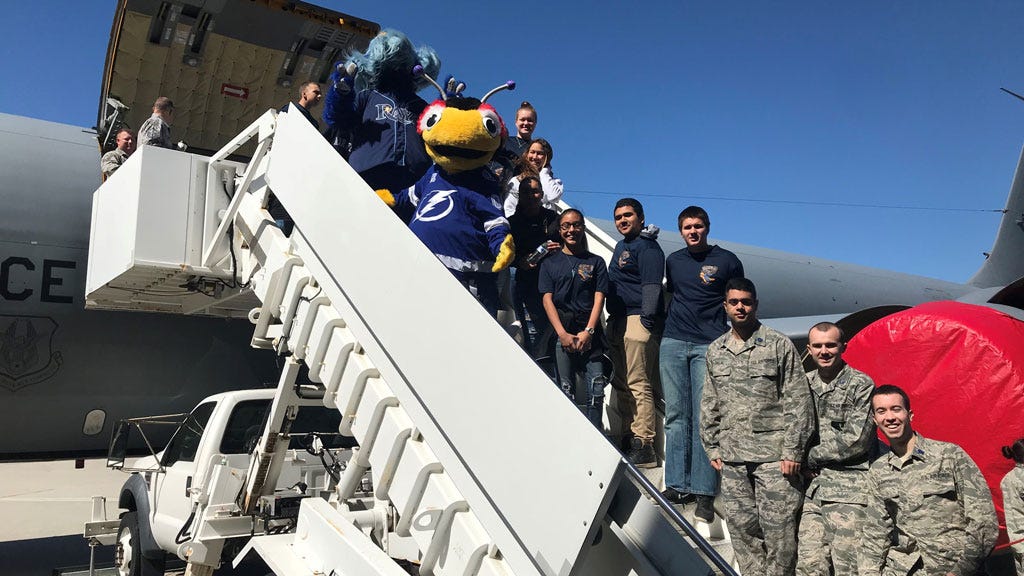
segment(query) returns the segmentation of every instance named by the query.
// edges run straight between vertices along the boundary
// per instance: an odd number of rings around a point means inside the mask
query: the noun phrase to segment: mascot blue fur
[[[498,113],[486,100],[498,91],[516,87],[511,81],[496,88],[479,100],[451,94],[465,88],[449,79],[446,91],[427,74],[422,75],[441,92],[441,98],[425,108],[416,124],[426,151],[434,163],[413,186],[393,192],[378,189],[377,194],[400,215],[411,214],[408,219],[409,228],[477,299],[493,317],[499,308],[497,273],[513,261],[515,253],[509,224],[503,213],[501,201],[502,186],[487,165],[507,137],[507,130]]]
[[[323,116],[329,130],[352,144],[348,162],[373,189],[401,189],[412,185],[422,176],[431,164],[418,131],[416,121],[428,104],[415,93],[431,84],[422,74],[414,73],[415,68],[435,78],[440,69],[440,61],[435,51],[428,47],[415,48],[409,39],[398,30],[386,29],[371,41],[365,53],[354,53],[342,64],[337,65],[330,78]]]

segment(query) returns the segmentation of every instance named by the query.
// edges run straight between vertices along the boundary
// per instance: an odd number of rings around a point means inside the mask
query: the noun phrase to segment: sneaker
[[[695,501],[695,495],[680,492],[670,487],[663,491],[662,492],[662,496],[670,503],[676,505],[685,505]]]
[[[619,450],[625,454],[630,450],[632,445],[632,441],[634,437],[631,432],[629,432],[622,435],[619,439]]]
[[[714,504],[714,497],[705,495],[696,495],[696,508],[694,514],[695,519],[708,523],[712,523],[715,517]]]
[[[630,449],[626,454],[626,458],[630,463],[639,468],[653,468],[657,466],[657,458],[651,443],[644,443],[639,439],[634,437],[631,441]]]

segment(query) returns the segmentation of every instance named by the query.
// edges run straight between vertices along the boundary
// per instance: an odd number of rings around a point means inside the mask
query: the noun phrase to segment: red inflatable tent
[[[1000,448],[1024,436],[1024,322],[987,307],[946,301],[924,304],[880,319],[859,332],[850,342],[844,357],[850,365],[869,374],[877,385],[894,384],[906,390],[911,398],[914,429],[927,437],[955,443],[963,447],[981,469],[992,492],[1000,522],[1004,526],[1000,480],[1012,467],[1012,462],[1001,455]],[[1004,529],[999,543],[1007,542]]]

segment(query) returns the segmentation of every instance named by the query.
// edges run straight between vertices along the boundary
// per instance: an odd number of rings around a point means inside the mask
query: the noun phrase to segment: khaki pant
[[[639,315],[610,317],[607,323],[609,352],[614,368],[612,386],[617,390],[618,410],[624,426],[628,425],[633,435],[645,443],[653,443],[655,436],[654,390],[658,383],[658,353],[660,341],[660,332],[656,326],[654,333],[648,330],[641,324]]]

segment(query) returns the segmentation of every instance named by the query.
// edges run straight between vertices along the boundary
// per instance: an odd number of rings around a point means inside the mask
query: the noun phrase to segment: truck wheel
[[[138,517],[135,511],[126,512],[121,518],[115,546],[115,565],[119,576],[162,576],[164,572],[164,564],[163,559],[156,561],[143,557],[139,536]]]

